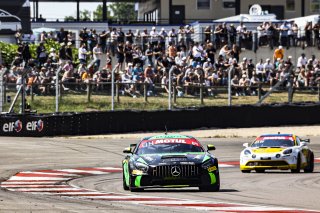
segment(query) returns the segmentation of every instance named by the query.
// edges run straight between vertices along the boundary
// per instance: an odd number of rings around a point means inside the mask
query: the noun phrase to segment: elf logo
[[[29,131],[34,131],[38,130],[36,131],[41,132],[43,130],[44,126],[44,122],[41,120],[37,120],[39,121],[35,121],[27,122],[26,126],[26,130]]]
[[[19,120],[18,120],[14,122],[5,123],[3,126],[3,131],[6,132],[11,132],[16,131],[17,133],[21,131],[23,127],[23,125],[21,121]]]

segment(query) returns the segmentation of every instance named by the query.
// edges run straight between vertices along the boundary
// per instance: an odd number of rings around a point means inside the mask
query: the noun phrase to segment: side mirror
[[[243,146],[247,148],[248,146],[249,148],[249,143],[244,143]]]
[[[303,142],[310,143],[310,139],[305,139],[301,140],[301,142]]]
[[[131,148],[132,147],[128,147],[124,149],[123,152],[124,153],[131,154],[132,153]]]
[[[208,144],[207,147],[208,152],[210,150],[216,150],[215,146],[211,144]]]
[[[138,144],[130,144],[130,147],[134,147]]]

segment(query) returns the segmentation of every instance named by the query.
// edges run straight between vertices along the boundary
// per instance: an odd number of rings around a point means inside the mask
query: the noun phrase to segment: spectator
[[[16,44],[19,44],[17,45],[22,44],[23,38],[23,36],[22,29],[18,29],[16,33],[15,34]]]
[[[59,64],[62,66],[64,66],[68,59],[67,54],[66,47],[65,49],[65,44],[64,42],[60,44],[61,46],[59,50]],[[58,62],[53,60],[52,60],[54,62]]]
[[[152,48],[158,44],[159,35],[157,31],[156,32],[156,27],[152,27],[152,30],[150,32],[150,43]]]
[[[73,45],[72,42],[69,41],[67,44],[66,52],[66,56],[67,60],[73,61],[73,57],[72,46]]]
[[[304,53],[303,52],[299,58],[298,58],[296,67],[299,68],[303,67],[301,66],[306,66],[308,60],[307,59]]]
[[[41,66],[46,62],[47,58],[47,52],[46,50],[43,42],[40,42],[40,43],[36,50],[37,56],[37,58],[39,66]]]
[[[106,53],[107,49],[107,40],[108,34],[105,30],[101,32],[98,36],[98,42],[101,46],[102,53]]]
[[[287,21],[284,21],[282,25],[280,27],[280,41],[282,42],[280,42],[282,46],[286,46],[288,50],[289,47],[288,44],[288,32],[290,28],[290,26],[289,26]]]
[[[58,62],[58,58],[60,57],[58,57],[54,48],[52,48],[51,47],[50,52],[48,56],[48,60],[49,58],[51,62],[56,63]]]
[[[61,43],[65,43],[63,42],[67,43],[67,34],[65,30],[63,29],[65,28],[60,28],[60,31],[58,32],[56,37],[58,42]]]
[[[131,30],[130,28],[126,34],[125,33],[126,41],[129,42],[131,44],[135,43],[133,42],[134,36],[134,35]]]
[[[85,64],[86,64],[87,59],[87,55],[89,54],[86,48],[86,44],[84,43],[83,42],[78,51],[78,56],[80,63]]]
[[[168,35],[169,39],[169,43],[176,44],[177,35],[174,28],[172,28],[171,31],[169,31]]]
[[[101,46],[98,42],[95,47],[93,49],[93,61],[95,68],[95,70],[99,70],[102,56],[103,52],[102,51]]]
[[[284,57],[284,53],[283,46],[279,46],[274,52],[273,57],[274,64],[276,62],[278,58],[283,59]]]

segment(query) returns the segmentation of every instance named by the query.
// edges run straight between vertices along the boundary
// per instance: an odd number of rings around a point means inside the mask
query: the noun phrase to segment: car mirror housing
[[[243,143],[243,146],[247,148],[248,146],[249,148],[249,143]]]
[[[310,143],[310,139],[304,139],[300,142]]]
[[[303,141],[303,142],[300,143],[301,146],[307,146],[307,143]]]
[[[208,151],[212,150],[216,150],[215,146],[211,144],[209,144],[207,145],[207,149]]]
[[[128,153],[128,154],[132,153],[131,148],[132,147],[126,147],[123,151],[123,153]]]

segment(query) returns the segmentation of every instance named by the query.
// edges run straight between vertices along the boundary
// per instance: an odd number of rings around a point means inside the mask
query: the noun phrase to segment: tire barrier
[[[117,111],[74,113],[46,114],[27,114],[23,115],[17,114],[5,114],[0,116],[0,135],[3,136],[39,137],[77,135],[93,135],[115,133],[122,133],[152,131],[165,131],[165,127],[169,131],[194,129],[199,128],[230,128],[274,126],[293,125],[307,125],[320,124],[320,104],[316,103],[302,103],[298,104],[276,104],[256,106],[252,105],[246,105],[227,107],[208,107],[189,109],[178,109],[170,111],[166,110],[160,111]]]

